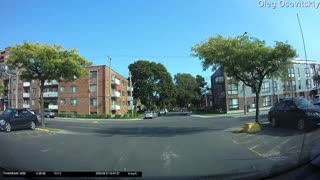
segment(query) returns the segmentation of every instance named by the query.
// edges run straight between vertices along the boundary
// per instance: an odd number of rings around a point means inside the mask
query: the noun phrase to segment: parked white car
[[[157,113],[153,111],[145,111],[144,116],[145,119],[151,118],[152,119],[156,117],[157,117]]]

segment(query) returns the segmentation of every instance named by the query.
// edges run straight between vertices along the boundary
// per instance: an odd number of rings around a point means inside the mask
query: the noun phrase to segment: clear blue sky
[[[159,62],[165,65],[171,74],[182,73],[200,74],[209,81],[212,72],[202,70],[201,63],[197,58],[191,56],[191,47],[200,42],[204,41],[210,37],[220,34],[224,36],[236,36],[241,35],[245,32],[252,36],[265,40],[268,45],[273,45],[274,41],[288,41],[297,51],[300,57],[304,60],[304,54],[300,31],[296,15],[299,14],[305,38],[308,59],[319,60],[320,48],[319,44],[320,20],[320,8],[310,7],[282,7],[279,0],[262,2],[276,2],[276,8],[259,7],[259,0],[227,0],[223,1],[207,0],[86,0],[30,0],[26,1],[20,0],[3,0],[1,6],[0,49],[22,43],[26,41],[34,43],[38,42],[44,44],[58,44],[68,48],[77,48],[80,54],[96,65],[107,64],[107,56],[111,56],[113,60],[113,68],[124,76],[128,77],[128,65],[135,61],[141,59]],[[287,0],[286,2],[296,2]]]

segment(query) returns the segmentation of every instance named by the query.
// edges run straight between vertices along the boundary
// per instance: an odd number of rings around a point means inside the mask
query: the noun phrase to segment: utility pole
[[[247,113],[246,109],[247,109],[246,97],[245,90],[245,85],[244,82],[242,87],[243,89],[244,101],[243,99],[244,103],[243,101],[244,107],[244,115],[248,114]]]
[[[111,61],[112,61],[111,57],[108,56],[109,62],[109,92],[110,90],[109,97],[109,108],[110,106],[109,112],[110,110],[110,116],[112,113],[112,107],[111,103],[112,91],[112,87],[111,86],[112,82],[110,81],[112,81],[111,74]]]
[[[132,93],[133,89],[132,84],[131,72],[129,69],[129,79],[130,83],[129,81],[130,85],[130,89],[129,87],[130,91],[130,97],[132,98],[132,102],[130,99],[131,116],[132,118],[133,116],[133,91]]]
[[[15,91],[16,89],[15,96],[15,107],[18,108],[18,94],[19,80],[19,73],[17,69],[16,72],[16,86]]]

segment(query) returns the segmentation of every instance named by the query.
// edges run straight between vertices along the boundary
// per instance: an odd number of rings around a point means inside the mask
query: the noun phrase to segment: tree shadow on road
[[[110,128],[94,130],[95,133],[98,133],[104,135],[120,135],[136,137],[142,136],[151,137],[168,137],[182,135],[187,135],[206,132],[215,131],[220,131],[224,129],[212,128],[192,127],[113,127],[115,128]]]

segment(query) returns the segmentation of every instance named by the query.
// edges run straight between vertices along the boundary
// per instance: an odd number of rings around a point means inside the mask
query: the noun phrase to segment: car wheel
[[[305,130],[305,123],[304,119],[299,119],[297,123],[297,126],[298,130],[302,131]]]
[[[271,120],[271,126],[273,127],[277,127],[278,125],[278,123],[274,117],[272,117]]]
[[[30,128],[31,130],[35,130],[35,126],[36,126],[34,121],[33,120],[30,124]]]
[[[11,133],[12,128],[10,123],[6,123],[5,127],[5,131],[9,133],[10,131]]]

